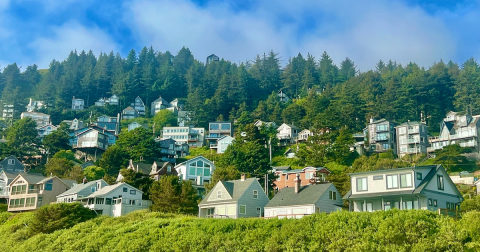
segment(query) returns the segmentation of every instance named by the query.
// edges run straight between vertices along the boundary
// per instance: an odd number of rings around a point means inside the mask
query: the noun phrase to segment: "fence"
[[[453,218],[455,218],[455,220],[459,220],[462,216],[462,211],[461,211],[454,209],[439,208],[438,210],[438,214],[440,215],[449,216]]]

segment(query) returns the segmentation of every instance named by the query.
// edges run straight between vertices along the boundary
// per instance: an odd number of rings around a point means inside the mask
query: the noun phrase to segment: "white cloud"
[[[449,31],[440,18],[428,14],[419,8],[406,5],[396,1],[386,2],[378,0],[358,3],[349,1],[301,1],[279,0],[261,1],[247,11],[234,10],[227,4],[214,4],[200,7],[187,0],[163,0],[159,1],[147,0],[133,0],[124,6],[129,13],[125,17],[125,23],[129,24],[139,38],[139,44],[152,45],[159,51],[169,50],[174,53],[184,46],[190,48],[196,57],[203,61],[206,56],[212,53],[235,62],[253,59],[257,54],[272,50],[279,52],[285,63],[288,57],[295,56],[299,51],[303,54],[310,53],[319,58],[323,51],[327,51],[338,65],[346,56],[355,61],[358,67],[363,70],[372,69],[377,61],[391,59],[403,64],[412,61],[424,66],[428,66],[441,59],[450,59],[455,56],[456,45]],[[303,28],[305,15],[311,15],[310,28],[304,33]]]
[[[48,68],[49,63],[54,59],[61,61],[65,59],[72,50],[77,50],[78,53],[83,50],[87,51],[92,50],[97,55],[102,52],[118,51],[118,44],[106,33],[97,27],[85,27],[76,22],[70,22],[58,27],[54,27],[52,28],[54,36],[48,37],[41,37],[37,38],[27,46],[35,51],[36,64],[41,68]]]

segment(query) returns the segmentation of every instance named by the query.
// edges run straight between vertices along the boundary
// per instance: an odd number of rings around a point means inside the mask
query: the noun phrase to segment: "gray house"
[[[10,172],[23,172],[25,171],[25,167],[16,157],[12,156],[8,156],[2,161],[0,161],[0,171],[2,170]]]
[[[397,149],[395,133],[395,129],[396,123],[389,121],[385,119],[376,120],[373,118],[371,118],[367,127],[364,131],[366,132],[367,137],[369,145],[367,149],[371,152],[378,152],[376,153],[387,152],[388,150],[392,150],[396,155]]]
[[[87,197],[93,193],[108,185],[103,179],[99,179],[101,180],[97,180],[74,185],[73,187],[66,191],[56,196],[57,200],[56,199],[57,203],[70,203],[76,201],[77,199],[81,199]]]
[[[396,131],[397,141],[397,153],[399,157],[402,157],[409,154],[426,154],[428,145],[428,134],[427,127],[424,123],[418,122],[406,122],[395,127]]]
[[[259,183],[257,178],[246,178],[243,174],[240,180],[226,181],[219,181],[215,186],[205,197],[199,204],[199,217],[210,218],[230,218],[259,217],[263,216],[264,207],[270,201]]]
[[[265,207],[265,218],[270,218],[274,217],[283,218],[298,218],[315,213],[328,213],[342,209],[343,201],[339,192],[332,183],[317,184],[313,184],[305,186],[299,186],[299,179],[295,187],[287,187],[280,190],[270,201]]]

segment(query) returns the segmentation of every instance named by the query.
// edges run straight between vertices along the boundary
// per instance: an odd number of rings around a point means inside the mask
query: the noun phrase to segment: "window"
[[[421,172],[417,172],[416,175],[416,179],[418,180],[422,180],[422,173]]]
[[[406,127],[402,127],[400,128],[399,129],[399,134],[406,134]]]
[[[367,188],[367,178],[357,178],[357,191],[365,191],[369,190]]]
[[[167,166],[167,172],[171,172],[171,166]]]
[[[203,175],[207,177],[208,176],[210,176],[210,168],[204,168],[204,174]]]
[[[276,179],[277,181],[281,181],[281,178],[282,174],[279,174]]]
[[[431,206],[434,204],[431,202],[433,202],[432,199],[428,199],[428,205]]]
[[[112,203],[112,198],[106,198],[105,203],[107,205],[111,205]]]
[[[239,214],[246,214],[246,206],[244,205],[240,205],[239,210]]]
[[[387,189],[399,188],[398,187],[398,175],[388,175],[386,176],[387,184]]]
[[[444,190],[444,180],[442,175],[437,175],[437,185],[439,190]]]
[[[437,200],[433,200],[433,206],[436,207],[437,207]]]
[[[258,199],[258,192],[259,191],[255,190],[253,192],[253,197],[254,199]]]
[[[450,203],[448,202],[446,202],[446,208],[449,209],[450,209]]]
[[[289,176],[290,175],[286,174],[285,180],[288,181],[289,177]]]
[[[377,131],[387,131],[388,129],[388,125],[386,124],[379,124],[381,125],[377,125],[376,130]]]
[[[128,188],[124,187],[123,188],[123,192],[128,192]]]
[[[46,182],[45,186],[45,190],[48,191],[52,191],[53,184],[53,180],[50,180]]]
[[[230,124],[221,124],[221,130],[230,130],[231,126],[230,128]]]
[[[309,172],[305,173],[305,179],[312,179],[314,176],[313,177],[314,173],[312,172]]]
[[[383,175],[379,175],[381,176],[373,176],[373,180],[383,180]]]
[[[14,165],[15,164],[15,160],[13,159],[9,159],[8,161],[8,165]]]
[[[259,214],[261,213],[261,208],[259,207],[256,208],[256,213]]]
[[[195,174],[196,168],[194,167],[190,167],[189,170],[189,175],[194,176],[195,176]]]
[[[390,149],[390,147],[388,143],[383,143],[385,144],[382,144],[383,149],[386,150]]]
[[[400,186],[401,188],[412,187],[412,174],[408,173],[409,174],[401,174],[400,177]]]
[[[329,191],[329,199],[332,200],[336,200],[336,192],[332,191]]]
[[[130,190],[130,194],[132,195],[136,195],[136,190]]]
[[[217,191],[217,199],[221,199],[222,197],[222,192],[221,191]]]

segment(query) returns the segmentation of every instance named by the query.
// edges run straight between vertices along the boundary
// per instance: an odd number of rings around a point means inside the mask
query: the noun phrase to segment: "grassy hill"
[[[2,239],[0,250],[7,251],[465,251],[478,251],[480,247],[480,213],[472,212],[465,214],[462,220],[458,221],[427,211],[406,211],[392,210],[387,212],[364,213],[337,212],[329,215],[321,214],[309,216],[302,219],[241,219],[237,220],[227,219],[200,219],[195,217],[140,211],[118,218],[101,216],[49,234],[44,233],[29,235],[29,225],[35,217],[33,213],[16,214],[0,213],[0,235]]]

